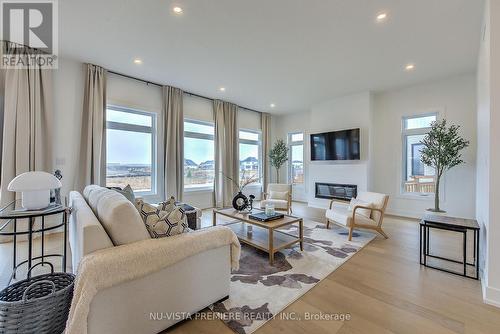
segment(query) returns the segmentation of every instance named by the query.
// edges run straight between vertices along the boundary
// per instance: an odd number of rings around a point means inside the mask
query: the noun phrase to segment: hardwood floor
[[[384,223],[384,229],[390,237],[386,240],[379,236],[361,251],[299,299],[287,307],[284,312],[292,312],[299,317],[304,317],[305,313],[316,314],[350,313],[350,321],[304,320],[300,321],[286,320],[278,316],[264,325],[256,333],[262,334],[282,332],[287,333],[423,333],[500,333],[500,309],[482,303],[481,286],[478,281],[464,278],[420,266],[418,256],[418,222],[411,220],[394,217],[387,217]],[[190,333],[234,333],[219,320],[193,320],[184,322],[164,332],[177,334]],[[294,203],[294,214],[318,221],[323,221],[324,210],[309,208],[302,204]],[[8,275],[11,258],[9,244],[0,244],[0,282]],[[454,248],[449,235],[439,233],[433,241],[440,251],[451,252]],[[211,210],[204,210],[202,226],[211,225]],[[56,234],[49,237],[48,244],[60,244]]]
[[[482,303],[481,285],[479,281],[468,279],[419,266],[418,221],[392,217],[387,217],[384,223],[384,229],[390,237],[386,240],[379,236],[361,251],[304,295],[285,309],[284,312],[292,312],[303,318],[306,313],[315,314],[349,313],[352,318],[348,321],[306,320],[299,321],[287,320],[278,317],[268,322],[256,332],[262,334],[282,332],[287,333],[419,333],[500,333],[500,309]],[[233,333],[221,321],[192,320],[164,332],[166,333]],[[309,208],[301,204],[294,203],[294,214],[323,222],[324,210]],[[452,252],[456,246],[451,243],[453,237],[444,233],[433,239],[434,243],[442,251]],[[205,219],[210,216],[209,211],[204,213]]]

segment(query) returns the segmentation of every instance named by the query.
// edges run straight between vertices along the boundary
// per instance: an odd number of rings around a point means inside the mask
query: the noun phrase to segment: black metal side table
[[[476,220],[451,217],[433,214],[426,214],[422,219],[420,223],[420,264],[425,266],[431,268],[458,275],[479,280],[479,234],[480,226]],[[456,232],[462,234],[463,248],[462,261],[459,261],[430,253],[430,233],[431,229],[436,229]],[[428,257],[438,259],[463,265],[463,272],[458,272],[447,269],[434,266],[428,263]],[[467,240],[467,232],[473,230],[473,263],[467,262],[468,247]],[[468,275],[467,270],[467,266],[472,266],[475,270],[475,276]]]
[[[14,210],[18,201],[14,201],[0,210],[0,221],[7,221],[0,225],[0,236],[13,236],[13,265],[12,274],[9,283],[16,278],[16,272],[19,267],[26,264],[28,269],[33,266],[33,261],[40,260],[43,262],[45,258],[58,257],[62,258],[62,271],[66,272],[68,228],[68,220],[70,213],[70,208],[63,205],[47,210],[43,210],[32,212],[28,212],[24,213]],[[45,232],[57,229],[63,227],[63,254],[45,254],[44,250],[45,246],[44,236]],[[28,259],[17,263],[17,237],[23,235],[27,235],[28,239]],[[36,233],[41,233],[41,255],[33,257],[33,238]],[[45,218],[50,216],[62,214],[62,222],[51,226],[46,226]],[[18,230],[19,219],[27,219],[28,223],[27,229]],[[40,226],[37,226],[37,218],[39,219]]]

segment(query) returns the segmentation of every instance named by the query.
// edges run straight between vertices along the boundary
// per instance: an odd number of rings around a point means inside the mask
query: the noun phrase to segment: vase
[[[234,209],[238,211],[242,211],[246,209],[248,206],[248,199],[242,192],[238,192],[234,197],[232,201],[232,205]]]

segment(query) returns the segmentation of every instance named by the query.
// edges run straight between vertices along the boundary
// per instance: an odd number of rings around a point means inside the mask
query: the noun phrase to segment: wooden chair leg
[[[326,229],[329,229],[330,222],[328,218],[326,224]]]
[[[381,229],[383,228],[380,228],[376,230],[386,239],[388,239],[388,237],[386,233]]]
[[[352,225],[349,229],[349,232],[348,241],[352,241],[353,230],[354,228]]]

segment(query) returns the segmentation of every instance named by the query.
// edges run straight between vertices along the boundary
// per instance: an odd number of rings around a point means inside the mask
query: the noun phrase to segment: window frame
[[[184,126],[186,122],[200,125],[211,126],[214,130],[214,134],[212,135],[189,131],[184,131],[183,140],[187,137],[189,138],[207,140],[212,140],[214,144],[214,164],[215,162],[215,123],[213,122],[204,121],[188,118],[184,118]],[[187,193],[196,192],[209,192],[207,191],[213,192],[215,184],[215,175],[214,177],[214,181],[211,186],[195,187],[187,188],[183,181],[183,192]],[[185,150],[184,148],[183,165],[184,169],[185,154]]]
[[[107,142],[107,129],[132,132],[147,133],[151,134],[151,191],[134,191],[134,195],[146,197],[158,196],[158,178],[157,174],[158,168],[157,139],[158,133],[158,126],[157,113],[138,109],[130,107],[121,106],[112,104],[107,104],[106,109],[106,117],[107,115],[107,110],[110,109],[115,111],[151,117],[151,126],[146,126],[123,123],[106,120],[105,127],[105,132],[106,144]],[[107,147],[106,149],[106,170],[107,168]],[[105,174],[105,178],[107,178],[107,171]]]
[[[296,186],[304,186],[305,184],[305,132],[303,131],[296,131],[294,132],[289,132],[287,136],[287,144],[289,152],[290,158],[288,162],[288,169],[287,167],[288,176],[287,178],[289,183]],[[303,148],[302,160],[303,166],[304,179],[302,183],[299,183],[293,182],[293,173],[292,169],[293,167],[292,146],[300,146],[300,144]],[[297,135],[298,134],[302,134],[302,140],[300,141],[292,141],[292,139],[293,135]]]
[[[401,175],[399,178],[399,182],[400,194],[405,197],[409,197],[427,199],[433,199],[436,193],[429,193],[409,192],[405,191],[405,184],[408,178],[408,146],[407,137],[417,135],[424,135],[428,133],[431,128],[430,126],[426,127],[410,129],[406,129],[406,124],[407,120],[421,118],[431,116],[435,116],[436,120],[439,120],[440,113],[437,109],[436,111],[434,111],[416,114],[411,115],[402,117],[401,126],[401,133],[402,153],[401,160],[402,164],[401,169]]]
[[[248,186],[251,187],[262,187],[262,131],[260,130],[244,128],[239,128],[238,131],[238,177],[241,181],[241,176],[240,171],[241,173],[240,165],[241,161],[240,154],[240,144],[254,145],[258,145],[258,178],[259,176],[258,182],[253,183]],[[258,135],[258,140],[240,139],[240,131],[252,133]]]

